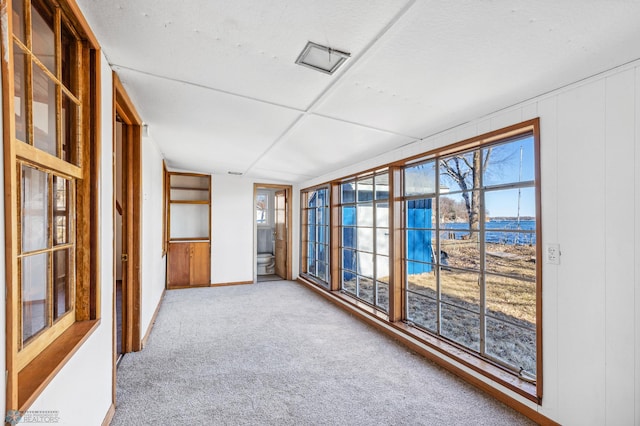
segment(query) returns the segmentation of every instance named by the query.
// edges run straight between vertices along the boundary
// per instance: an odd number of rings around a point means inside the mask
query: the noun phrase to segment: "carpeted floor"
[[[294,282],[276,281],[251,285],[167,291],[147,346],[143,351],[125,355],[117,371],[117,409],[112,425],[460,425],[530,425],[529,420],[398,344]]]

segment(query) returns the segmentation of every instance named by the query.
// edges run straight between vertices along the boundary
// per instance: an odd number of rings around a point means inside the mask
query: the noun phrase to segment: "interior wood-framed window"
[[[95,79],[98,61],[95,39],[87,34],[88,28],[81,17],[73,12],[75,5],[45,0],[13,0],[8,8],[9,40],[3,44],[3,93],[14,93],[3,97],[5,160],[5,193],[10,195],[5,207],[5,220],[7,228],[7,409],[23,409],[34,400],[39,389],[50,380],[66,357],[95,326],[99,314],[97,271],[97,224],[96,169],[98,150],[96,92]]]
[[[330,187],[322,187],[314,189],[302,191],[301,196],[301,229],[301,259],[302,273],[310,277],[325,288],[329,288],[330,282]]]

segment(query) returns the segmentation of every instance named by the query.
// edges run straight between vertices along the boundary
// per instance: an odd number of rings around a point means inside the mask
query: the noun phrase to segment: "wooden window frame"
[[[13,33],[13,4],[4,0],[1,6],[3,23],[8,25],[2,33],[2,80],[3,98],[3,134],[5,193],[6,334],[6,374],[7,380],[6,409],[23,411],[27,409],[57,373],[98,327],[100,315],[99,251],[99,213],[97,197],[100,147],[99,105],[100,57],[97,42],[74,1],[41,1],[52,13],[54,38],[60,41],[63,25],[76,39],[76,58],[71,67],[71,88],[65,88],[62,73],[61,43],[55,42],[55,71],[48,70],[31,51],[30,4],[30,0],[24,0],[25,43],[21,43]],[[19,173],[22,163],[71,180],[75,188],[74,202],[75,214],[70,218],[69,229],[75,231],[75,261],[74,310],[64,315],[64,320],[40,333],[21,352],[20,309],[19,243],[20,213],[19,209],[21,181]],[[38,67],[56,87],[55,109],[57,123],[62,121],[62,95],[78,105],[76,135],[69,158],[70,163],[62,159],[62,129],[56,125],[56,155],[49,154],[33,146],[33,118],[31,113],[33,98],[31,67]],[[13,100],[14,86],[14,49],[16,45],[24,52],[31,65],[25,69],[26,135],[26,142],[16,139],[15,106]]]
[[[531,414],[522,404],[489,386],[482,380],[466,372],[460,366],[480,374],[498,384],[540,405],[543,397],[542,302],[542,245],[540,159],[540,131],[539,118],[530,120],[449,145],[337,179],[328,183],[332,190],[331,207],[331,250],[332,280],[328,290],[301,274],[300,280],[341,307],[355,313],[364,320],[379,327],[383,332],[399,337],[401,341],[443,366],[519,410]],[[536,349],[537,377],[535,383],[523,379],[503,366],[426,331],[404,323],[406,316],[404,299],[404,269],[403,168],[437,156],[442,156],[520,136],[528,133],[532,134],[534,141],[534,188],[536,201]],[[339,241],[341,230],[339,195],[342,183],[384,168],[389,167],[390,263],[389,313],[385,315],[370,305],[340,291],[340,263],[341,249]],[[451,362],[434,353],[443,354],[455,362]],[[308,190],[313,188],[302,188],[301,195]]]
[[[329,288],[331,284],[332,269],[331,264],[332,219],[331,216],[331,187],[326,185],[321,186],[301,191],[301,215],[300,222],[301,226],[300,241],[300,266],[301,274],[305,277],[316,282],[325,288]],[[326,224],[321,225],[327,227],[326,244],[326,249],[324,262],[327,268],[326,273],[326,280],[322,280],[318,275],[313,273],[308,270],[308,247],[309,241],[307,237],[309,223],[307,222],[309,207],[307,206],[309,195],[320,190],[326,190],[326,208],[327,212],[326,219]],[[316,221],[315,226],[320,226]],[[317,240],[313,243],[319,244]]]

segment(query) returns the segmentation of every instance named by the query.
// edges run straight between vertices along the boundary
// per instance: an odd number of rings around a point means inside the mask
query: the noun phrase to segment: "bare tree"
[[[479,191],[471,191],[480,188],[482,170],[485,170],[488,165],[491,155],[491,148],[481,150],[476,150],[471,153],[456,155],[448,158],[441,161],[442,173],[448,176],[456,182],[462,192],[461,196],[463,197],[468,217],[468,222],[470,230],[475,231],[479,231],[480,215],[480,196]],[[478,239],[478,232],[471,233],[470,239]]]

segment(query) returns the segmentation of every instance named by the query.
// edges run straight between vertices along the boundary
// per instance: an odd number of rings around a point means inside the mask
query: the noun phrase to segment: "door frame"
[[[283,278],[287,280],[292,280],[292,227],[293,187],[289,185],[254,183],[253,200],[253,225],[254,229],[253,260],[253,279],[255,284],[257,281],[257,233],[256,212],[255,203],[259,188],[261,189],[285,190],[286,217],[286,241],[287,245],[286,266],[286,276]]]
[[[120,117],[122,123],[126,128],[122,144],[123,157],[127,159],[123,164],[123,182],[126,182],[123,189],[124,209],[122,216],[123,229],[127,230],[122,242],[123,250],[128,256],[128,261],[123,264],[122,276],[127,278],[123,280],[122,298],[123,298],[122,353],[133,352],[141,350],[141,329],[140,322],[141,300],[141,162],[142,136],[142,121],[116,73],[113,71],[113,110],[112,115],[113,137],[113,152],[112,163],[113,177],[112,186],[114,190],[113,201],[112,225],[115,233],[116,227],[115,217],[116,213],[116,187],[115,160],[116,116]],[[114,279],[113,298],[113,375],[114,385],[113,389],[115,402],[115,377],[117,354],[116,344],[117,334],[116,312],[115,263],[121,261],[120,253],[115,253],[114,243],[113,274]]]

